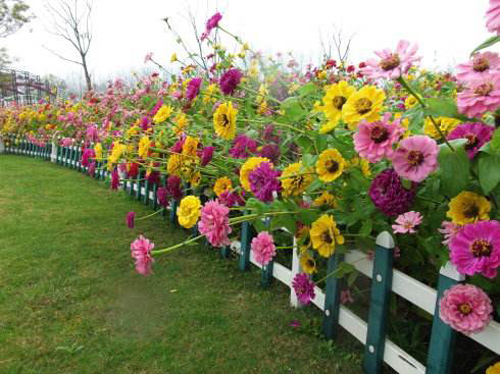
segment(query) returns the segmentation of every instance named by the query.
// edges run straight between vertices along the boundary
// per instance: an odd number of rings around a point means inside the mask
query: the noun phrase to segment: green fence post
[[[340,296],[342,283],[342,279],[337,278],[333,276],[329,276],[326,281],[325,290],[325,296],[324,313],[322,325],[322,330],[325,337],[330,340],[334,338],[338,332],[338,326],[340,306]],[[343,254],[336,253],[328,259],[327,274],[330,274],[337,269],[339,265],[343,260]]]
[[[239,263],[239,269],[242,271],[247,271],[250,266],[250,255],[251,241],[254,235],[254,230],[250,222],[246,221],[242,223],[241,238],[240,254]]]
[[[393,260],[394,241],[391,235],[385,230],[377,236],[375,250],[375,257],[373,267],[371,294],[369,312],[367,338],[365,348],[363,367],[366,374],[381,374],[384,353],[388,313],[389,299],[392,287],[392,278],[393,272],[392,268]]]
[[[158,207],[157,196],[158,187],[158,183],[155,183],[153,186],[153,210],[156,211]]]
[[[223,246],[222,248],[221,246],[220,252],[222,257],[225,258],[229,258],[230,250],[231,252],[230,246]]]
[[[170,214],[169,218],[171,223],[174,224],[178,223],[177,222],[177,216],[176,214],[179,202],[177,200],[173,200],[170,205],[171,209],[170,210]]]
[[[146,176],[146,179],[144,183],[144,191],[145,189],[144,199],[143,201],[145,205],[147,205],[149,204],[150,186],[149,181]]]
[[[139,170],[137,177],[137,183],[136,181],[137,191],[136,196],[137,200],[141,201],[141,188],[142,190],[141,182],[141,178],[142,172]]]
[[[455,285],[466,278],[457,272],[456,268],[449,261],[445,267],[441,267],[438,283],[436,304],[433,318],[433,322],[427,360],[427,365],[426,374],[447,374],[451,373],[456,333],[451,327],[443,322],[439,316],[440,310],[439,303],[444,291]]]

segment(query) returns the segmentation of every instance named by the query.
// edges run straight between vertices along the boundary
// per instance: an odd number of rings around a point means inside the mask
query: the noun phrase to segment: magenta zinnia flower
[[[204,235],[212,246],[217,247],[228,246],[230,243],[228,236],[232,230],[229,224],[229,208],[214,200],[206,202],[201,211],[201,218],[198,227],[199,232]]]
[[[194,78],[192,79],[191,79],[187,86],[186,93],[186,98],[190,101],[191,101],[199,94],[200,88],[202,82],[202,78]]]
[[[366,61],[366,66],[361,70],[362,74],[374,79],[381,78],[396,79],[407,73],[414,62],[419,61],[422,57],[416,57],[415,54],[419,46],[415,45],[409,49],[410,45],[409,41],[402,40],[398,43],[395,53],[388,49],[385,49],[381,51],[375,51],[375,53],[380,59],[379,61],[372,59]]]
[[[245,201],[243,197],[239,194],[236,192],[232,192],[228,190],[226,190],[218,197],[218,201],[222,204],[229,207],[236,206],[241,206],[245,205]]]
[[[313,281],[310,280],[307,274],[303,273],[298,273],[300,274],[296,274],[292,282],[292,285],[299,302],[306,305],[310,303],[311,300],[315,298],[315,293],[314,289],[315,285]]]
[[[492,76],[490,75],[482,79],[473,81],[469,83],[469,88],[457,94],[457,105],[460,112],[471,118],[480,116],[489,111],[494,111],[500,107],[500,73]]]
[[[120,181],[118,170],[116,169],[114,169],[111,174],[111,189],[113,190],[117,190],[119,186],[119,179]]]
[[[479,273],[489,278],[494,278],[497,274],[497,268],[500,267],[500,222],[492,220],[490,221],[481,221],[471,224],[465,225],[451,240],[449,245],[451,262],[456,265],[458,271],[463,274],[472,275]]]
[[[135,266],[138,273],[142,275],[146,276],[152,273],[151,267],[154,260],[151,254],[151,252],[154,247],[154,243],[149,240],[143,236],[141,234],[136,240],[131,243],[131,255],[135,260]]]
[[[244,159],[255,153],[257,149],[257,142],[251,138],[244,135],[239,135],[233,140],[233,144],[229,152],[229,153],[233,158]]]
[[[261,162],[258,167],[251,171],[248,178],[250,182],[251,191],[254,193],[255,197],[264,202],[272,202],[274,198],[273,194],[281,191],[281,183],[277,178],[282,174],[278,171],[273,169],[271,164],[268,162]]]
[[[457,71],[456,76],[460,81],[468,83],[473,81],[482,79],[486,78],[493,73],[497,73],[500,66],[500,58],[497,53],[489,52],[482,53],[478,53],[473,56],[471,61],[463,64],[460,64],[456,67]]]
[[[355,148],[359,155],[364,158],[373,163],[380,161],[384,157],[390,158],[393,153],[392,145],[398,141],[400,137],[404,132],[404,129],[399,125],[400,121],[398,120],[391,123],[389,120],[391,113],[386,113],[381,121],[369,123],[364,119],[358,126],[358,130],[354,136],[354,142]]]
[[[251,249],[255,257],[256,262],[264,266],[268,264],[273,259],[276,254],[276,248],[274,244],[273,236],[266,231],[261,231],[257,236],[252,239],[251,245]]]
[[[128,212],[126,216],[126,223],[128,228],[133,229],[135,225],[134,224],[135,216],[135,212],[131,211],[133,212]]]
[[[450,242],[453,238],[463,227],[464,226],[458,225],[450,221],[443,221],[441,225],[442,228],[438,229],[439,232],[444,236],[444,240],[442,242],[443,244],[448,246]]]
[[[240,70],[236,68],[233,68],[226,71],[221,77],[219,81],[219,85],[223,93],[227,95],[231,95],[233,93],[240,82],[242,77],[242,74]]]
[[[373,180],[368,193],[375,206],[382,212],[388,216],[396,216],[408,211],[415,197],[416,184],[412,184],[412,189],[407,189],[403,186],[399,177],[393,169],[386,169],[378,175]]]
[[[491,140],[494,131],[494,127],[481,123],[465,123],[459,125],[454,129],[452,130],[448,136],[448,140],[461,139],[467,139],[467,143],[465,145],[465,149],[470,159],[473,159],[478,152],[481,147],[489,141]]]
[[[439,150],[436,141],[429,137],[424,135],[416,135],[407,138],[400,142],[398,149],[394,153],[392,157],[392,162],[395,170],[399,176],[414,182],[420,182],[437,169],[438,164],[437,157]]]
[[[179,177],[175,175],[170,175],[167,180],[167,186],[168,194],[174,198],[176,200],[180,200],[183,196],[180,177]]]
[[[487,294],[478,287],[468,284],[457,284],[444,292],[443,296],[440,301],[440,316],[443,321],[454,329],[467,335],[480,332],[489,324],[492,318],[492,306],[491,301]]]
[[[202,152],[201,159],[201,166],[206,166],[211,161],[213,157],[214,147],[212,146],[206,146],[208,147],[204,147]]]
[[[90,177],[94,177],[95,176],[96,166],[96,162],[91,162],[88,168],[88,173]]]
[[[168,191],[166,187],[159,187],[157,190],[157,194],[158,204],[163,207],[167,207],[169,202],[168,201]]]
[[[203,34],[202,32],[201,39],[202,41],[207,38],[211,31],[213,29],[218,26],[218,24],[222,18],[222,15],[218,12],[211,17],[207,20],[206,27],[206,28]]]
[[[257,153],[258,156],[267,158],[272,161],[273,164],[276,164],[279,160],[280,154],[281,154],[279,146],[275,144],[267,144],[263,146],[262,147]]]
[[[392,226],[394,233],[398,233],[403,234],[407,233],[410,234],[416,233],[415,227],[421,224],[423,219],[422,215],[419,212],[411,211],[400,215],[395,220],[396,224]]]
[[[486,25],[489,32],[500,34],[500,0],[490,0],[490,5],[488,10],[486,14]]]

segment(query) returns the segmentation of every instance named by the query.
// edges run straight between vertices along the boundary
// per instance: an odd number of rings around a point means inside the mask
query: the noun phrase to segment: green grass
[[[126,229],[124,215],[132,210],[141,216],[151,213],[150,209],[121,192],[111,192],[102,184],[80,173],[49,163],[20,156],[0,155],[0,373],[40,374],[45,373],[148,373],[333,373],[352,374],[361,372],[360,361],[362,346],[344,332],[333,345],[319,337],[320,313],[312,308],[297,310],[289,308],[289,290],[276,282],[269,290],[261,290],[259,271],[239,272],[235,261],[222,259],[217,251],[198,246],[185,248],[159,258],[154,265],[154,275],[147,278],[137,275],[133,268],[128,245],[138,234],[144,233],[160,248],[182,240],[187,235],[183,230],[173,228],[159,216],[137,222],[135,230]],[[302,322],[302,328],[292,328],[289,323],[296,318]]]

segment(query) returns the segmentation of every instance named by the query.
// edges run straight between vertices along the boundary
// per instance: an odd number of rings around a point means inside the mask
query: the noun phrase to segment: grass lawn
[[[154,275],[147,278],[136,275],[130,255],[129,243],[140,233],[144,233],[161,248],[184,239],[186,232],[173,228],[159,216],[137,222],[134,230],[126,229],[124,216],[129,211],[136,211],[138,217],[150,214],[151,210],[122,192],[111,192],[105,185],[77,172],[50,163],[21,156],[0,155],[0,373],[40,374],[127,373],[306,373],[315,374],[328,373],[357,374],[361,372],[362,346],[345,332],[332,344],[318,337],[321,320],[319,311],[311,309],[294,310],[289,307],[287,288],[275,282],[269,290],[261,290],[258,269],[244,273],[240,272],[235,261],[222,259],[216,251],[194,246],[164,255],[154,265]],[[302,325],[298,328],[290,327],[290,321],[298,319]]]

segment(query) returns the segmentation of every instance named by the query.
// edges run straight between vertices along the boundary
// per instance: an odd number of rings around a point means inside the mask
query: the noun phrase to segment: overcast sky
[[[300,58],[315,61],[321,50],[319,34],[326,36],[336,27],[343,29],[346,36],[354,34],[350,60],[356,63],[373,55],[373,49],[393,48],[401,38],[420,44],[419,54],[424,57],[423,62],[425,66],[447,68],[467,59],[471,50],[490,36],[486,30],[484,15],[488,6],[488,0],[421,0],[417,1],[399,0],[237,0],[94,0],[93,23],[94,39],[89,56],[91,70],[94,76],[101,79],[142,69],[145,54],[152,51],[157,59],[167,65],[171,54],[179,48],[167,31],[165,24],[161,19],[168,16],[183,35],[192,32],[184,18],[190,8],[196,15],[201,28],[207,17],[219,10],[223,15],[222,26],[240,36],[255,49],[273,53],[290,51]],[[12,55],[20,59],[16,66],[41,75],[52,73],[64,78],[75,72],[80,73],[79,66],[62,61],[43,48],[43,44],[69,57],[76,58],[69,46],[50,36],[44,29],[43,0],[26,0],[38,18],[17,33],[4,41]]]

